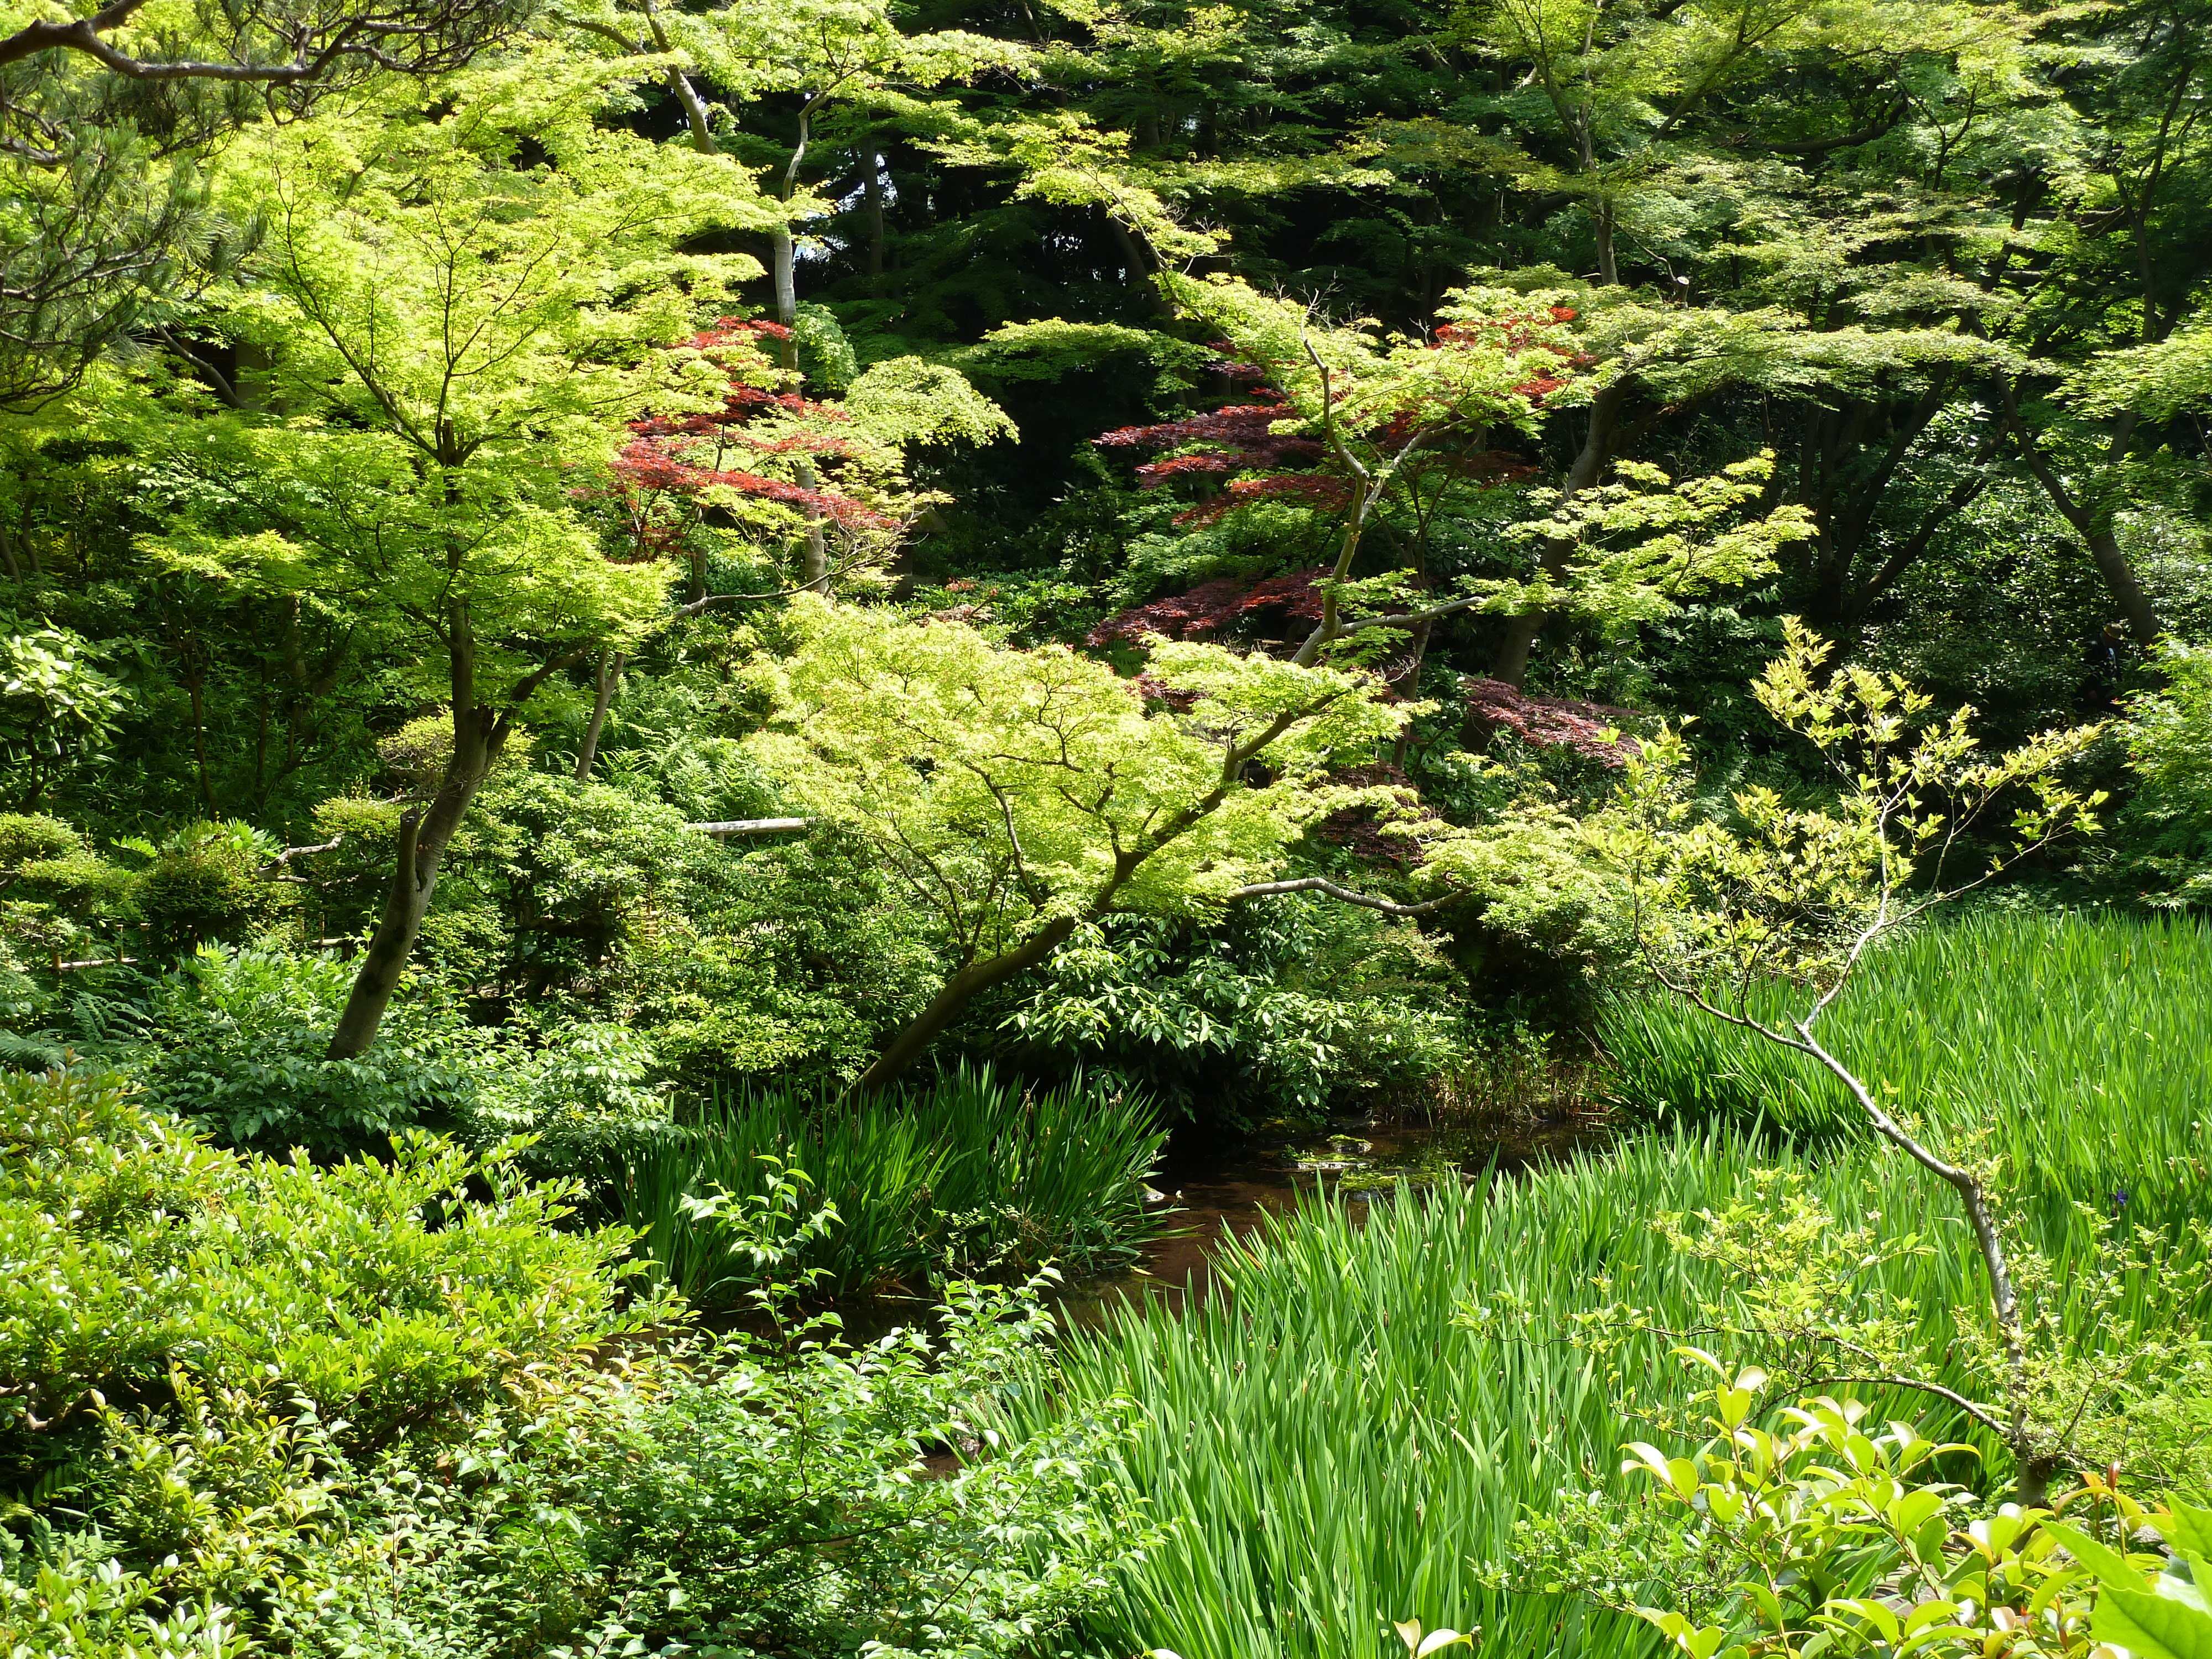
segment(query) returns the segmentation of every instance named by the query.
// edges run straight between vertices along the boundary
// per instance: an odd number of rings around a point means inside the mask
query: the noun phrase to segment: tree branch
[[[1233,890],[1225,896],[1231,900],[1304,891],[1317,891],[1339,901],[1399,917],[1412,917],[1432,914],[1467,897],[1465,893],[1453,892],[1429,900],[1407,905],[1347,889],[1322,877],[1305,877],[1275,882],[1250,884]]]

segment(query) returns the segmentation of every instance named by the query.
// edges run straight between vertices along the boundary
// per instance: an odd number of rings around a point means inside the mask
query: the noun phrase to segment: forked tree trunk
[[[485,705],[477,696],[476,642],[466,603],[454,602],[447,611],[445,620],[454,745],[430,802],[403,815],[383,909],[365,951],[347,1002],[325,1054],[327,1060],[355,1059],[371,1048],[410,957],[434,893],[445,851],[466,815],[481,785],[502,750],[518,712],[542,680],[575,660],[581,652],[557,657],[526,676],[509,694],[504,710]]]
[[[2032,474],[2043,487],[2061,515],[2083,540],[2093,562],[2138,644],[2148,647],[2157,641],[2163,630],[2154,610],[2118,542],[2110,507],[2075,495],[2051,465],[2036,434],[2015,427],[2020,453]],[[2114,467],[2125,456],[2137,419],[2135,410],[2122,412],[2108,447],[2105,466]],[[2015,414],[2012,396],[2008,394],[2008,415]]]

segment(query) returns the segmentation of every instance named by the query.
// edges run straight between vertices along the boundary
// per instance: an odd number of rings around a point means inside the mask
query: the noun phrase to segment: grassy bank
[[[1361,1227],[1338,1205],[1318,1203],[1224,1255],[1234,1291],[1178,1320],[1152,1311],[1069,1345],[1065,1377],[1077,1400],[1127,1392],[1146,1413],[1122,1472],[1166,1528],[1099,1638],[1116,1651],[1161,1645],[1190,1659],[1341,1659],[1397,1652],[1389,1619],[1486,1629],[1483,1651],[1497,1659],[1640,1651],[1652,1645],[1643,1630],[1604,1619],[1591,1626],[1565,1601],[1496,1595],[1479,1589],[1469,1560],[1498,1553],[1522,1504],[1545,1506],[1589,1470],[1609,1475],[1631,1430],[1585,1358],[1568,1347],[1505,1340],[1454,1322],[1457,1309],[1517,1297],[1559,1318],[1620,1297],[1659,1306],[1692,1322],[1705,1269],[1674,1255],[1639,1218],[1725,1203],[1771,1154],[1755,1152],[1730,1131],[1646,1134],[1607,1156],[1478,1188],[1396,1199]],[[1953,1203],[1876,1150],[1847,1146],[1808,1168],[1809,1181],[1840,1218],[1880,1208],[1888,1227],[1938,1240],[1936,1252],[1893,1264],[1889,1281],[1928,1310],[1921,1335],[1931,1357],[1942,1353],[1952,1309],[1983,1306],[1980,1277]],[[2050,1202],[2027,1218],[2052,1249],[2078,1248],[2088,1224],[2063,1203]],[[1629,1374],[1648,1376],[1662,1363],[1656,1343],[1630,1359]],[[1924,1402],[1899,1400],[1901,1413],[1924,1417]]]
[[[806,1264],[828,1270],[830,1288],[844,1296],[921,1285],[941,1267],[968,1273],[1026,1269],[1052,1258],[1077,1269],[1112,1264],[1147,1232],[1143,1184],[1165,1136],[1147,1102],[1078,1085],[1032,1094],[982,1068],[963,1067],[889,1101],[860,1103],[807,1092],[773,1091],[709,1102],[690,1125],[619,1153],[605,1181],[622,1222],[640,1231],[652,1279],[671,1281],[696,1303],[714,1306],[752,1271],[716,1231],[686,1216],[684,1199],[761,1191],[765,1157],[803,1170],[841,1218]]]
[[[1823,1040],[1890,1100],[1954,1138],[1961,1126],[1994,1118],[1997,1147],[2031,1177],[2102,1199],[2116,1189],[2190,1188],[2212,1180],[2212,927],[2186,921],[2148,921],[2112,914],[2050,915],[1984,913],[1929,927],[1882,948],[1822,1026]],[[1614,1006],[1601,1027],[1611,1093],[1627,1112],[1680,1121],[1746,1123],[1760,1115],[1800,1138],[1856,1138],[1866,1132],[1848,1097],[1826,1073],[1789,1051],[1723,1025],[1672,999],[1654,998]],[[1803,1001],[1790,987],[1766,986],[1752,997],[1753,1012],[1778,1023]]]

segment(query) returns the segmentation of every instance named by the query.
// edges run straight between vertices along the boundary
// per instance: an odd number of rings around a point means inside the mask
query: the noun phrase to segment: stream
[[[1071,1282],[1059,1304],[1071,1325],[1094,1328],[1133,1306],[1157,1301],[1175,1313],[1205,1300],[1213,1286],[1212,1261],[1223,1238],[1250,1233],[1267,1217],[1291,1212],[1304,1194],[1331,1188],[1363,1218],[1372,1194],[1394,1192],[1401,1177],[1418,1184],[1478,1177],[1491,1165],[1505,1173],[1578,1155],[1604,1144],[1613,1132],[1609,1118],[1595,1109],[1575,1109],[1537,1116],[1468,1119],[1445,1125],[1342,1123],[1310,1138],[1277,1142],[1175,1137],[1152,1176],[1165,1229],[1139,1249],[1138,1261],[1124,1271]]]

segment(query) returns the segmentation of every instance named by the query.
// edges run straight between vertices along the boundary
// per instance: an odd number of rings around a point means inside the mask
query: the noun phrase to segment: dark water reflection
[[[1373,1194],[1394,1192],[1400,1177],[1420,1184],[1479,1176],[1493,1164],[1503,1174],[1574,1157],[1606,1143],[1613,1128],[1602,1113],[1577,1109],[1545,1116],[1462,1120],[1444,1126],[1342,1124],[1319,1136],[1288,1142],[1203,1142],[1189,1136],[1171,1140],[1152,1183],[1164,1195],[1167,1231],[1144,1248],[1130,1270],[1070,1284],[1060,1301],[1063,1317],[1076,1327],[1096,1327],[1134,1304],[1158,1300],[1174,1311],[1205,1300],[1213,1287],[1212,1261],[1224,1237],[1249,1234],[1267,1216],[1290,1212],[1303,1194],[1333,1188],[1362,1218]]]
[[[1174,1313],[1204,1301],[1214,1288],[1213,1261],[1224,1238],[1248,1234],[1267,1217],[1292,1211],[1302,1196],[1327,1188],[1345,1200],[1358,1223],[1376,1195],[1394,1194],[1401,1177],[1419,1186],[1477,1177],[1491,1166],[1507,1175],[1595,1150],[1611,1139],[1614,1126],[1602,1112],[1578,1108],[1530,1117],[1462,1118],[1443,1125],[1339,1123],[1316,1135],[1291,1140],[1231,1140],[1186,1133],[1173,1138],[1151,1179],[1163,1228],[1125,1271],[1068,1279],[1052,1299],[1066,1325],[1094,1328],[1132,1308],[1157,1301]],[[843,1299],[832,1306],[844,1340],[870,1342],[902,1326],[930,1322],[933,1296],[896,1294]],[[757,1318],[738,1309],[702,1314],[707,1328],[769,1334]]]

